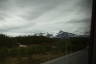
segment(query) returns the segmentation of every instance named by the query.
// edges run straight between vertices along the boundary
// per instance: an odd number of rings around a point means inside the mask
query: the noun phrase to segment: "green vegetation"
[[[43,35],[37,36],[36,35],[30,36],[25,36],[11,37],[5,36],[7,35],[0,34],[0,64],[40,64],[40,63],[56,57],[58,57],[69,53],[74,52],[81,49],[85,48],[88,44],[89,40],[89,37],[78,37],[62,38],[63,39],[57,38],[50,38],[50,34],[46,36],[41,36]],[[26,47],[19,47],[18,43],[24,45],[26,45]]]

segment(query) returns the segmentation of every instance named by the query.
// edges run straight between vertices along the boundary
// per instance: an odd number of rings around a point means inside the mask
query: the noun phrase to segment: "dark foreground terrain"
[[[68,63],[66,64],[70,63],[68,64],[72,63],[70,64],[76,64],[76,62],[80,63],[85,61],[87,60],[86,57],[83,56],[87,55],[86,52],[86,50],[85,50],[81,52],[76,53],[72,55],[70,55],[68,54],[73,53],[78,51],[79,50],[86,48],[87,44],[88,46],[89,37],[72,37],[68,38],[70,37],[64,38],[51,38],[48,36],[38,35],[40,36],[32,35],[24,36],[10,37],[3,34],[1,34],[0,37],[0,64],[39,64],[47,61],[50,60],[60,57],[67,55],[68,55],[70,56],[66,56],[66,59],[64,56],[64,60],[63,57],[60,61],[56,61],[56,62],[52,64]],[[83,60],[79,61],[78,60],[84,57],[85,59],[82,61]]]

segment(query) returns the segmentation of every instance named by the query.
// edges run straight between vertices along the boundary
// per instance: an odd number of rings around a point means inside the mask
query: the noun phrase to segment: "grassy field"
[[[46,46],[39,45],[35,45],[35,46],[23,48],[18,48],[20,47],[16,48],[11,48],[7,49],[9,48],[4,48],[0,50],[0,57],[1,59],[0,64],[40,64],[40,63],[54,58],[64,55],[64,53],[59,51],[55,49],[51,49],[50,47]]]

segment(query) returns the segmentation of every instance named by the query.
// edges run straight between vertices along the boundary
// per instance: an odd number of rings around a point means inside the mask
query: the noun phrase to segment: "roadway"
[[[59,58],[54,59],[40,64],[88,64],[88,48],[81,50],[74,53],[69,54],[61,57]]]

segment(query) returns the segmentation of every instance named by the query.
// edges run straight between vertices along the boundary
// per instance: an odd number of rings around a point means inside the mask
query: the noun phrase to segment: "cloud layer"
[[[90,30],[90,24],[91,20],[90,22],[91,16],[91,1],[89,0],[0,0],[0,32],[2,33],[6,33],[12,35],[16,35],[32,33],[45,32],[55,33],[60,30],[64,30],[64,31],[73,33],[78,34],[83,34],[88,31]]]

